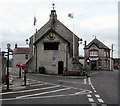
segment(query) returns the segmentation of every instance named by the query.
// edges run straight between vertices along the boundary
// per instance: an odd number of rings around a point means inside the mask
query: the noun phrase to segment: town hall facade
[[[27,63],[27,67],[29,72],[41,72],[51,74],[63,74],[74,71],[80,71],[82,70],[82,66],[80,62],[79,61],[79,44],[80,38],[77,36],[65,26],[60,22],[57,18],[56,10],[52,9],[51,12],[49,21],[32,36],[30,38],[30,44],[29,42],[30,50],[30,58],[28,62]],[[73,42],[73,37],[74,39],[74,45]],[[74,46],[74,51],[73,49]]]

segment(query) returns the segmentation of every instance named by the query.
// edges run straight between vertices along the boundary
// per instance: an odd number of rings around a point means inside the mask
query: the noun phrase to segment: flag
[[[36,24],[36,20],[37,22],[35,15],[34,17],[34,27]]]
[[[73,18],[73,14],[71,12],[70,14],[69,12],[68,17]]]

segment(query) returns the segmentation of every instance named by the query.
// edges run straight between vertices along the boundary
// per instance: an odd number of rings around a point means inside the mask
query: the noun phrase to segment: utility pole
[[[113,43],[111,46],[111,71],[113,71]]]

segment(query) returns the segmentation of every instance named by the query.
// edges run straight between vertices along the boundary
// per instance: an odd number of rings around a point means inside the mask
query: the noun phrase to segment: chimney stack
[[[85,48],[87,44],[87,41],[85,41],[84,44]]]
[[[17,48],[17,44],[15,44],[15,48]]]

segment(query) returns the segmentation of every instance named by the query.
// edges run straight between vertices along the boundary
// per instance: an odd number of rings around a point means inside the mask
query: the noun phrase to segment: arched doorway
[[[63,74],[63,69],[64,65],[63,61],[59,61],[58,64],[58,74]]]

